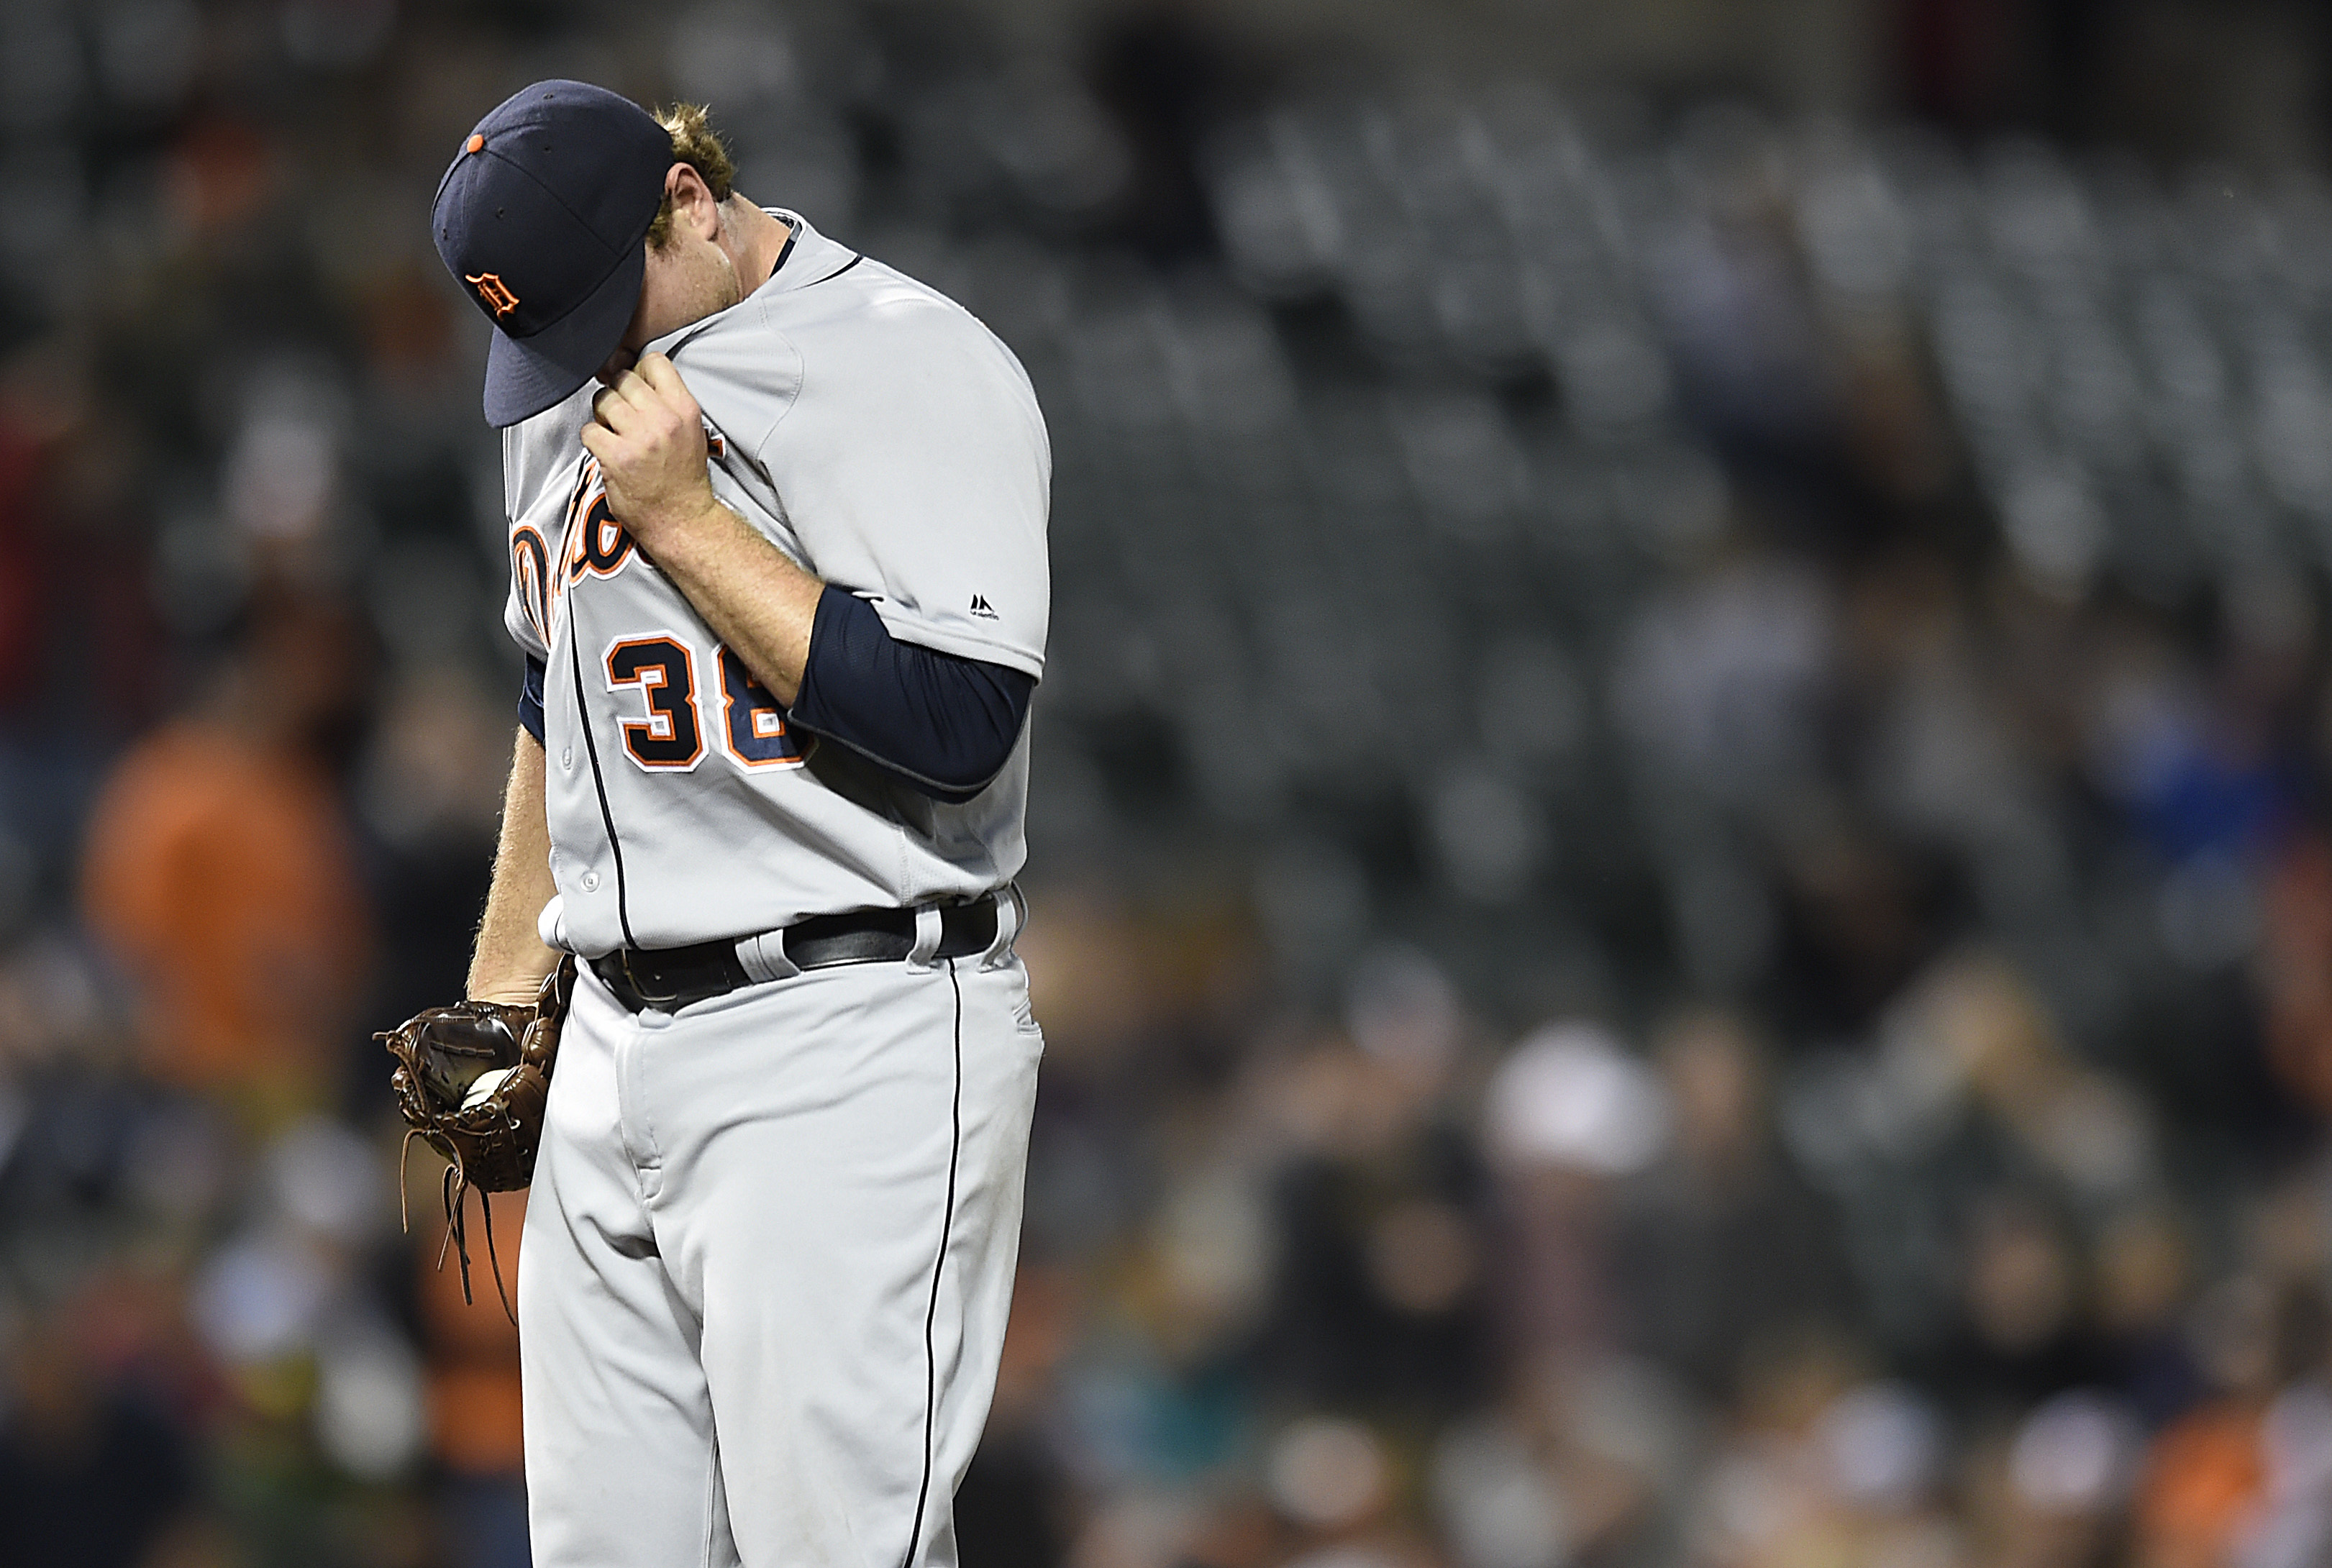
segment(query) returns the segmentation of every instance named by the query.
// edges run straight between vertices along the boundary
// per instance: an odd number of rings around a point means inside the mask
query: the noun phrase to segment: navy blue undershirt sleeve
[[[1037,681],[1015,669],[940,652],[894,638],[871,604],[830,585],[824,590],[816,612],[803,679],[788,716],[801,727],[863,754],[921,793],[958,805],[977,796],[1004,767],[1018,740]]]
[[[545,661],[528,655],[517,707],[520,723],[540,744],[545,739],[544,688]]]

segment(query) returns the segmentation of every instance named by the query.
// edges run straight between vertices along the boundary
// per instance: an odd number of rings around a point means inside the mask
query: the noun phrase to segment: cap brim
[[[483,387],[483,413],[489,425],[502,429],[562,403],[589,379],[618,347],[637,307],[645,267],[645,246],[635,244],[602,282],[565,317],[524,339],[513,339],[498,329],[492,334]]]

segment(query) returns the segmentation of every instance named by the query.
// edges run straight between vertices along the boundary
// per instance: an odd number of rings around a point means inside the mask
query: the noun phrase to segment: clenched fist
[[[707,473],[708,445],[700,410],[671,360],[660,352],[645,355],[593,398],[593,416],[580,433],[583,445],[600,464],[610,512],[652,558],[658,554],[659,542],[720,509]]]

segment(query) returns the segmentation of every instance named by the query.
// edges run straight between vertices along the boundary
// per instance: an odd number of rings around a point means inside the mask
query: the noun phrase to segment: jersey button
[[[561,767],[565,770],[571,770],[573,763],[573,751],[571,747],[563,749],[560,757]]]
[[[586,871],[581,879],[582,884],[586,891],[597,891],[601,878],[596,871]]]

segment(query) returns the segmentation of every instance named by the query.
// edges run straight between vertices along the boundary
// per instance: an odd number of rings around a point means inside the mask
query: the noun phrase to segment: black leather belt
[[[668,949],[622,948],[590,961],[591,968],[619,1002],[634,1013],[651,1008],[670,1012],[757,982],[739,955],[737,941],[716,941]],[[912,908],[863,910],[807,918],[783,929],[783,956],[792,969],[805,970],[842,965],[905,961],[914,951],[917,915]],[[990,894],[967,904],[941,906],[941,934],[932,960],[963,957],[985,951],[996,939],[998,894]]]

